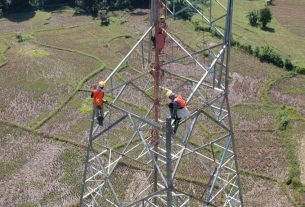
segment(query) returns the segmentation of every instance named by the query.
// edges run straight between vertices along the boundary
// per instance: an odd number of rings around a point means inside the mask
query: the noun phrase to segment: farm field
[[[108,27],[101,27],[99,21],[87,16],[74,16],[71,8],[66,7],[51,11],[39,11],[33,14],[24,13],[22,17],[13,15],[0,19],[0,151],[0,206],[73,206],[79,199],[82,172],[84,167],[83,162],[92,109],[88,92],[93,84],[107,76],[129,50],[146,28],[142,21],[147,23],[148,11],[143,9],[144,15],[130,14],[126,12],[114,12],[110,18],[111,22]],[[230,74],[230,98],[238,159],[240,169],[242,190],[245,206],[305,206],[305,98],[305,76],[287,72],[272,65],[262,63],[256,58],[233,48],[232,52]],[[272,8],[275,18],[269,26],[275,29],[275,33],[269,33],[246,25],[243,18],[248,13],[244,9],[246,2],[250,9],[260,9],[264,1],[248,1],[236,0],[235,18],[233,30],[239,41],[249,42],[262,47],[266,42],[286,57],[290,55],[294,57],[293,61],[304,66],[304,39],[300,37],[304,17],[300,16],[291,28],[291,20],[282,17],[290,15],[280,10],[281,7],[295,6],[294,9],[304,8],[302,0],[295,0],[290,4],[285,1],[277,0]],[[169,30],[191,48],[195,49],[202,37],[201,33],[195,31],[191,23],[179,20],[169,22]],[[17,42],[16,35],[20,31],[25,41]],[[288,121],[287,128],[282,128],[281,121]],[[187,31],[186,33],[179,33],[177,28]],[[263,43],[256,38],[265,39]],[[207,38],[214,38],[206,34]]]
[[[299,38],[304,36],[304,32],[305,16],[303,15],[305,11],[305,4],[304,0],[292,0],[288,1],[282,0],[274,0],[272,5],[268,6],[272,13],[272,18],[271,22],[267,24],[267,29],[262,30],[259,25],[255,27],[250,25],[247,15],[252,11],[258,11],[265,7],[265,0],[234,0],[233,23],[233,38],[241,44],[246,46],[251,45],[252,49],[269,46],[277,53],[281,55],[283,59],[291,59],[293,63],[300,67],[304,67],[304,55],[305,51],[303,47],[299,46],[304,44],[304,38]],[[214,9],[211,10],[215,18],[219,16],[223,13],[223,9],[215,4]],[[201,18],[198,16],[193,17],[193,22]],[[219,1],[223,4],[227,1]]]

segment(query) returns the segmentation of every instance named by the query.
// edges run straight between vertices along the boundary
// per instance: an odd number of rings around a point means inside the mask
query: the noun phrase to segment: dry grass
[[[58,135],[63,136],[76,141],[86,143],[87,137],[88,129],[90,125],[91,117],[91,111],[87,112],[82,112],[82,107],[89,107],[89,109],[92,109],[91,101],[87,102],[86,100],[91,95],[88,93],[78,93],[60,112],[51,119],[43,126],[41,130],[46,133],[53,135]]]
[[[273,133],[262,132],[258,133],[240,132],[235,133],[237,152],[241,168],[253,171],[254,172],[276,177],[282,180],[288,179],[288,162],[285,157],[285,149],[282,142],[281,138],[277,134]]]
[[[73,188],[71,184],[67,185],[60,179],[68,173],[70,177],[77,171],[67,172],[64,166],[71,163],[71,159],[75,159],[75,157],[60,162],[59,158],[63,152],[65,152],[66,147],[59,143],[54,143],[20,130],[0,125],[0,128],[2,136],[1,143],[1,177],[0,182],[2,186],[0,190],[1,193],[0,206],[16,206],[27,203],[32,204],[36,204],[57,206],[66,205],[76,199],[75,194],[70,190]],[[8,174],[3,177],[4,170],[9,168],[3,168],[3,164],[6,166],[14,166]],[[75,183],[79,187],[79,183]]]
[[[271,99],[273,102],[285,105],[290,105],[296,107],[301,111],[304,116],[305,114],[305,77],[303,76],[298,76],[289,79],[285,79],[279,82],[272,87],[270,91],[270,95]]]
[[[103,71],[85,83],[84,88],[90,89],[92,85],[109,75],[112,69],[126,53],[146,26],[134,20],[145,20],[148,16],[127,16],[123,14],[113,17],[109,27],[100,27],[98,22],[86,16],[73,17],[70,11],[61,13],[53,13],[45,26],[45,13],[40,14],[41,19],[26,21],[19,24],[21,30],[30,31],[30,24],[34,25],[34,29],[43,30],[56,28],[60,30],[38,32],[34,34],[38,41],[63,48],[73,49],[71,52],[42,47],[30,42],[16,44],[13,39],[10,43],[12,48],[7,55],[10,62],[0,70],[6,75],[0,78],[0,96],[8,98],[0,100],[0,113],[5,119],[27,125],[39,120],[61,103],[64,97],[68,96],[79,81],[96,67],[98,63],[93,59],[79,53],[75,54],[73,50],[81,51],[85,54],[94,55],[108,64],[108,70]],[[7,128],[2,130],[5,135],[1,145],[0,158],[6,163],[18,157],[23,150],[29,151],[27,159],[17,159],[17,165],[7,169],[12,170],[5,181],[12,186],[12,194],[1,192],[4,198],[0,200],[0,204],[7,205],[13,205],[12,200],[20,195],[15,204],[28,203],[58,205],[73,203],[78,197],[81,174],[81,160],[82,156],[78,149],[69,148],[65,145],[44,141],[39,141],[40,137],[34,138],[27,134],[12,134],[13,129]],[[276,124],[277,109],[259,104],[261,87],[270,79],[286,73],[272,66],[261,63],[251,56],[232,50],[231,84],[230,88],[231,94],[230,99],[233,104],[238,104],[233,109],[233,116],[236,129],[249,130],[263,129],[272,130]],[[256,172],[274,176],[283,180],[287,178],[287,161],[281,139],[276,134],[268,133],[250,133],[244,132],[236,134],[237,149],[240,160],[241,167]],[[86,143],[91,114],[91,104],[88,93],[78,93],[70,102],[44,125],[41,130],[47,134],[58,135],[77,142]],[[291,206],[283,193],[277,185],[269,181],[249,177],[241,179],[243,184],[246,206]],[[119,186],[123,183],[130,189],[118,189],[120,197],[128,202],[137,196],[130,191],[143,187],[147,181],[146,173],[129,169],[125,167],[119,167],[115,173],[118,179],[112,181]],[[140,114],[144,113],[150,102],[141,98],[141,93],[135,94],[132,89],[127,89],[122,98],[135,104],[118,103],[126,108]],[[126,121],[114,128],[105,142],[111,146],[115,146],[127,140],[131,135],[131,124]],[[195,134],[201,137],[197,142],[206,142],[222,131],[204,118],[199,118],[202,124],[194,130]],[[179,20],[175,24],[176,28],[171,28],[174,33],[177,28],[191,29],[189,33],[179,33],[178,36],[192,46],[197,47],[202,38],[202,34],[194,32],[192,26]],[[170,71],[186,76],[198,76],[194,64],[177,64],[168,66]],[[122,83],[122,78],[130,78],[136,74],[134,70],[129,68],[121,71],[119,76],[114,77],[113,84]],[[16,32],[16,24],[6,21],[0,21],[0,27],[6,32]],[[199,171],[193,171],[186,163],[193,160],[189,157],[183,164],[186,171],[180,174],[190,174],[199,177],[203,174]],[[167,80],[162,83],[167,87],[171,87],[178,82],[175,78],[166,75]],[[144,88],[147,83],[151,83],[151,77],[135,82],[137,86]],[[271,96],[276,91],[283,93],[292,89],[276,86],[272,87]],[[287,85],[297,82],[296,87],[302,84],[303,78],[299,77],[294,80],[288,80]],[[190,91],[191,86],[187,85],[178,91],[184,95]],[[46,53],[40,57],[32,51],[44,49]],[[294,96],[301,104],[303,91]],[[166,117],[169,112],[164,104],[162,119]],[[116,111],[113,115],[113,121],[123,114]],[[19,55],[19,51],[30,51],[29,56]],[[28,174],[27,180],[23,176],[21,169]],[[128,17],[125,23],[119,16]],[[179,55],[181,51],[175,50],[173,55]],[[138,69],[138,63],[129,62]],[[69,29],[62,27],[80,25]],[[150,136],[150,130],[147,130],[146,136]],[[134,36],[128,37],[134,32],[138,32]],[[246,102],[254,102],[254,104],[243,104]],[[196,41],[188,37],[195,36]],[[42,175],[41,171],[45,171],[47,175]],[[194,193],[197,189],[188,189]],[[192,104],[199,104],[199,99]],[[21,183],[26,183],[26,189]],[[27,150],[24,146],[31,146]],[[15,180],[10,176],[17,176]],[[18,140],[13,142],[15,136]],[[46,189],[40,191],[42,187]],[[167,100],[162,99],[163,103]]]
[[[292,0],[288,1],[282,0],[278,0],[275,2],[275,6],[271,6],[271,9],[272,13],[283,26],[288,28],[289,30],[298,35],[301,37],[304,37],[305,31],[304,27],[305,23],[305,19],[304,15],[305,11],[305,2],[302,0]]]
[[[8,64],[2,67],[1,70],[5,76],[0,77],[1,87],[0,94],[8,98],[1,100],[1,116],[6,120],[14,121],[23,125],[29,125],[56,107],[77,85],[80,80],[98,66],[95,61],[76,54],[67,52],[54,50],[49,48],[43,48],[28,42],[20,43],[11,42],[11,48],[8,52],[9,59]],[[32,55],[32,51],[40,51],[39,50],[45,51],[43,56],[38,56],[33,52],[34,56]],[[29,51],[27,56],[22,51]]]
[[[122,56],[128,51],[130,46],[126,45],[125,41],[116,42],[119,40],[111,41],[114,37],[118,36],[125,39],[124,35],[128,36],[130,35],[128,31],[124,25],[118,28],[118,23],[114,22],[107,27],[100,27],[99,22],[95,21],[90,24],[82,25],[84,26],[58,31],[43,31],[36,34],[37,39],[42,42],[51,45],[78,50],[86,53],[94,55],[100,58],[111,68],[115,67],[119,62]],[[135,40],[136,39],[130,38],[128,40],[132,45]],[[84,34],[86,38],[84,38]]]
[[[270,181],[263,180],[248,176],[241,176],[241,181],[243,184],[242,191],[243,193],[244,205],[248,207],[255,207],[259,206],[270,207],[291,207],[293,206],[286,197],[277,183]]]

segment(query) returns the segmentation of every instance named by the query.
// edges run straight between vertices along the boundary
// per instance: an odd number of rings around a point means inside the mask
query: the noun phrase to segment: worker
[[[156,40],[156,48],[158,52],[158,54],[160,54],[165,45],[166,35],[165,31],[163,31],[167,29],[167,25],[165,21],[165,16],[163,15],[161,15],[159,19],[159,25],[158,32]]]
[[[104,88],[106,84],[104,81],[100,81],[97,87],[95,86],[91,94],[91,98],[93,99],[94,112],[99,125],[102,126],[103,126],[104,115],[103,112],[103,105],[105,101],[104,99],[103,101],[104,95]]]
[[[157,48],[158,52],[159,55],[164,47],[165,43],[166,35],[164,31],[165,29],[166,31],[167,27],[165,20],[165,16],[163,15],[161,15],[159,19],[159,26],[158,30],[157,37],[153,36],[152,35],[151,40],[153,43],[153,47],[154,49]]]
[[[174,119],[174,134],[176,134],[179,124],[179,123],[181,120],[182,119],[188,117],[190,114],[187,108],[186,107],[186,102],[182,97],[181,95],[177,95],[171,91],[169,89],[166,93],[166,97],[170,99],[171,101],[168,105],[168,106],[170,110],[171,118]]]

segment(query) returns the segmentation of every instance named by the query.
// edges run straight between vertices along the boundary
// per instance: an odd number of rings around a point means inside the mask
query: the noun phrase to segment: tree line
[[[97,15],[99,10],[111,10],[128,8],[139,7],[148,7],[148,2],[150,1],[144,0],[0,0],[0,17],[7,12],[11,12],[12,11],[16,12],[23,11],[31,9],[38,9],[43,8],[48,5],[60,4],[65,3],[69,4],[77,9],[82,12],[94,15]]]

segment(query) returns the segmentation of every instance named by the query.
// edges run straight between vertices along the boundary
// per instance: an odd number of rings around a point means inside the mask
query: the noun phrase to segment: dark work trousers
[[[95,108],[96,112],[94,113],[96,113],[96,117],[99,125],[102,126],[103,126],[104,116],[103,110],[103,106],[96,106]]]
[[[170,110],[171,118],[174,119],[174,127],[173,131],[175,135],[177,131],[179,126],[179,123],[180,121],[182,119],[177,117],[177,113],[177,109],[175,109],[174,109],[174,105],[173,103],[169,103],[168,106]],[[174,110],[175,110],[176,110],[175,112]]]

